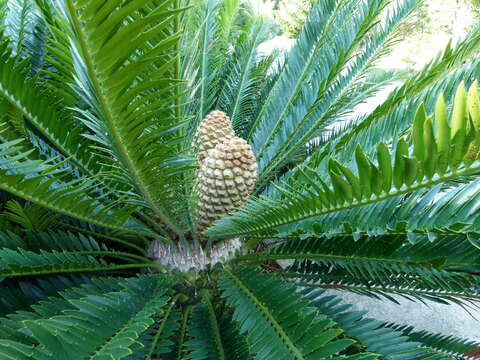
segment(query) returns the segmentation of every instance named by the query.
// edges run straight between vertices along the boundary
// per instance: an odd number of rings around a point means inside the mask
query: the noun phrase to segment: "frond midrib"
[[[404,261],[395,259],[373,257],[371,258],[363,256],[349,255],[338,255],[314,253],[309,253],[273,254],[254,253],[240,256],[232,260],[232,263],[234,263],[246,261],[255,263],[273,260],[298,260],[323,259],[339,261],[346,261],[374,263],[394,265],[403,265],[416,266],[429,269],[435,269],[434,265],[426,261],[413,260],[413,261],[408,260]]]
[[[298,360],[305,360],[305,359],[300,351],[294,344],[282,327],[276,320],[269,310],[269,309],[264,306],[257,298],[243,283],[240,279],[233,274],[233,272],[228,269],[225,269],[226,274],[229,276],[238,287],[252,302],[264,315],[273,327],[277,333],[281,338],[290,351],[294,358]]]
[[[315,42],[315,47],[309,56],[301,73],[297,81],[291,97],[277,120],[275,125],[267,139],[265,139],[262,146],[256,155],[257,157],[261,156],[279,129],[283,122],[287,112],[294,105],[292,105],[300,95],[300,88],[304,85],[304,81],[309,73],[310,67],[318,52],[322,47],[323,43],[322,40],[328,35],[324,29],[323,32],[319,39]],[[275,95],[276,85],[279,84],[280,77],[276,83],[274,88],[271,91],[261,110],[252,126],[246,140],[252,140],[256,130],[260,124],[264,113],[266,112],[270,98]],[[331,26],[336,14],[341,9],[341,5],[330,15],[325,28],[326,30]]]
[[[255,40],[250,48],[248,55],[248,61],[245,62],[241,72],[241,81],[238,87],[238,91],[235,98],[230,116],[233,124],[235,122],[236,116],[238,112],[241,105],[242,96],[242,91],[244,90],[246,81],[247,81],[248,77],[249,70],[251,69],[253,60],[255,59],[255,55],[257,51],[258,42],[261,38],[261,31],[257,31],[255,36]]]
[[[173,298],[171,303],[164,315],[164,318],[157,331],[156,332],[151,344],[150,349],[145,358],[145,360],[151,360],[154,352],[159,340],[162,333],[165,327],[167,321],[177,301],[180,296],[180,293]]]
[[[214,335],[214,339],[219,358],[219,360],[226,360],[225,352],[219,327],[216,315],[215,314],[215,310],[210,299],[210,296],[208,292],[203,293],[203,301],[206,306],[209,315],[210,325]]]
[[[80,215],[80,214],[68,209],[55,206],[50,203],[34,197],[26,193],[14,188],[9,187],[7,184],[0,183],[0,189],[4,190],[15,195],[52,210],[83,221],[89,223],[97,225],[109,229],[118,230],[123,232],[127,232],[136,234],[140,234],[145,236],[150,236],[153,234],[147,233],[143,233],[139,231],[116,225],[102,221],[96,218],[84,216]]]
[[[298,124],[293,132],[289,136],[286,142],[282,145],[282,149],[288,149],[283,152],[277,152],[271,159],[268,164],[262,172],[262,176],[258,183],[261,184],[269,179],[272,171],[279,166],[281,166],[282,162],[292,157],[301,145],[306,143],[312,135],[317,129],[314,127],[309,128],[297,141],[295,147],[295,141],[289,150],[288,147],[295,137],[314,113],[314,109],[319,105],[321,99],[319,96],[309,108],[303,119]],[[347,83],[339,94],[330,105],[329,108],[335,108],[335,105],[341,100],[343,95],[349,90],[349,86],[357,81],[361,77],[363,73],[376,59],[376,55],[381,52],[383,43],[382,43],[366,62],[358,71],[352,79]],[[342,71],[355,50],[360,46],[364,34],[361,30],[366,31],[363,27],[369,28],[378,16],[370,19],[370,22],[362,23],[356,36],[347,50],[344,62],[342,66],[336,70],[338,75]],[[315,121],[318,123],[329,113],[325,111],[320,118]],[[330,82],[335,81],[335,76],[329,76]]]
[[[248,229],[240,230],[242,225],[235,226],[230,222],[229,228],[232,228],[232,231],[225,231],[225,225],[221,222],[230,220],[228,217],[221,221],[206,232],[221,237],[231,237],[247,235],[259,231],[271,229],[279,226],[330,213],[375,203],[419,190],[423,188],[439,184],[456,179],[461,176],[465,176],[480,170],[480,162],[478,160],[469,167],[457,172],[450,172],[432,179],[419,183],[415,183],[410,186],[403,185],[400,189],[396,189],[387,193],[383,192],[382,195],[376,196],[372,195],[370,198],[359,200],[354,199],[351,203],[337,205],[333,207],[317,207],[312,209],[307,213],[295,214],[287,216],[281,217],[275,221],[270,222],[267,224],[249,224]],[[221,227],[224,231],[218,230]],[[236,218],[232,215],[232,220]]]
[[[372,283],[366,284],[344,282],[340,280],[331,282],[309,283],[300,281],[299,284],[306,287],[315,288],[339,290],[354,291],[369,291],[382,293],[403,294],[413,296],[429,296],[443,298],[456,298],[461,297],[465,299],[472,299],[476,301],[480,300],[480,294],[471,294],[463,292],[455,292],[438,289],[418,288],[389,284],[385,285]],[[303,278],[308,280],[308,277],[312,277],[312,280],[318,280],[318,276],[314,275],[302,274],[285,272],[281,274],[287,278]]]
[[[85,39],[85,35],[82,29],[76,14],[76,10],[71,0],[65,0],[68,6],[74,28],[78,36],[78,41],[80,46],[90,79],[98,96],[98,100],[104,114],[110,126],[114,140],[124,158],[127,162],[127,166],[141,193],[152,208],[165,224],[171,228],[176,233],[181,236],[184,232],[180,227],[173,223],[169,217],[157,206],[151,194],[134,162],[129,153],[128,149],[123,141],[122,136],[116,127],[111,110],[104,96],[97,78],[88,48]]]
[[[89,356],[89,358],[94,359],[107,349],[110,344],[115,342],[116,337],[127,331],[131,325],[137,320],[136,317],[145,312],[145,309],[154,304],[158,301],[158,295],[153,295],[151,299],[148,302],[144,303],[142,307],[140,307],[136,313],[132,314],[127,323],[122,327],[117,329],[115,335],[109,339],[99,348],[94,353]],[[161,284],[157,283],[157,284],[154,294],[162,288]],[[160,309],[157,312],[162,313]]]

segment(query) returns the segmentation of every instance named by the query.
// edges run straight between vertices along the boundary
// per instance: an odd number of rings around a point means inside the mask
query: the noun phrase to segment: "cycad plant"
[[[480,299],[480,252],[478,208],[480,125],[480,99],[478,93],[480,30],[476,30],[461,42],[450,46],[424,69],[402,82],[375,111],[361,116],[354,110],[396,77],[372,71],[378,59],[397,41],[398,25],[415,10],[418,0],[324,0],[316,3],[294,47],[286,54],[261,54],[258,46],[270,36],[269,26],[240,0],[10,0],[2,2],[0,54],[0,194],[3,204],[0,219],[0,359],[211,359],[466,359],[479,344],[375,320],[339,304],[339,299],[326,291],[332,288],[395,301],[398,295],[413,300],[472,306]]]

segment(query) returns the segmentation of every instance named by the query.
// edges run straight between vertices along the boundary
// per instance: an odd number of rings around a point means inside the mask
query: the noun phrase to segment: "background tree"
[[[451,1],[447,0],[425,0],[418,3],[418,9],[412,17],[401,24],[402,42],[400,42],[391,55],[385,58],[381,66],[385,68],[411,69],[418,70],[440,51],[453,36],[454,41],[466,36],[471,26],[475,25],[478,16],[479,6],[476,1],[462,0]],[[270,16],[273,12],[273,17],[280,27],[282,33],[289,38],[296,38],[301,31],[309,12],[315,1],[311,0],[299,1],[283,0],[276,4],[276,12],[265,11],[265,16]]]
[[[280,1],[274,13],[274,19],[279,25],[282,32],[283,33],[290,38],[295,38],[301,32],[307,17],[313,5],[314,1],[310,0],[292,1],[294,0],[283,0],[285,1]]]

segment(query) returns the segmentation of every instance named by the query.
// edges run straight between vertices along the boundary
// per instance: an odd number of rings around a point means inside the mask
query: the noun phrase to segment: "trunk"
[[[178,269],[182,272],[186,272],[192,269],[199,271],[204,269],[209,265],[214,265],[218,263],[224,263],[234,256],[240,251],[242,243],[239,238],[234,238],[212,245],[211,250],[208,252],[201,248],[195,248],[191,247],[187,249],[179,243],[173,246],[155,239],[151,244],[148,250],[148,257],[153,260],[155,264],[162,266]]]

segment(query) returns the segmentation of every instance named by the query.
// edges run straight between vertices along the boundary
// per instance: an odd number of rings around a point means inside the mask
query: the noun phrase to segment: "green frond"
[[[194,7],[187,11],[191,12],[187,18],[191,23],[186,25],[186,34],[183,38],[182,45],[184,56],[182,62],[183,78],[186,79],[184,116],[192,118],[189,125],[186,143],[191,144],[193,139],[193,135],[200,121],[212,110],[216,100],[217,87],[220,73],[227,49],[221,49],[227,40],[224,36],[229,36],[225,27],[230,27],[227,23],[219,24],[218,19],[225,20],[225,15],[230,19],[226,21],[231,21],[230,16],[225,13],[226,7],[232,5],[231,2],[226,2],[223,8],[219,0],[207,0],[205,1],[193,1]],[[218,41],[222,46],[211,46]]]
[[[14,223],[20,226],[24,229],[42,231],[49,229],[53,229],[58,221],[56,215],[48,211],[44,208],[33,204],[26,204],[23,206],[18,201],[10,200],[5,205],[5,211],[0,216],[4,217],[9,221]]]
[[[13,277],[29,275],[72,273],[123,269],[149,267],[148,261],[145,257],[125,252],[110,249],[91,237],[58,231],[56,232],[28,232],[24,238],[12,233],[0,233],[0,239],[2,258],[0,264],[2,277]],[[127,264],[118,264],[106,262],[104,258],[127,261]]]
[[[135,283],[135,279],[129,279],[109,277],[81,278],[83,281],[78,280],[74,281],[66,278],[58,277],[60,285],[55,285],[59,288],[63,282],[67,288],[59,292],[57,296],[53,296],[46,299],[41,299],[30,305],[30,309],[26,309],[20,308],[16,309],[0,320],[4,331],[7,327],[18,330],[24,328],[23,321],[26,320],[44,319],[62,314],[63,310],[70,310],[75,308],[69,300],[79,299],[90,296],[100,296],[107,293],[129,291],[130,284]]]
[[[5,123],[4,127],[8,127],[10,131],[5,134],[1,134],[4,139],[12,140],[16,138],[20,138],[25,136],[27,131],[26,130],[25,121],[24,121],[22,112],[20,111],[6,99],[2,98],[2,119]]]
[[[62,314],[43,319],[23,320],[24,327],[28,330],[31,337],[38,345],[32,348],[35,359],[68,358],[79,357],[83,358],[98,359],[109,357],[114,353],[116,358],[124,358],[132,353],[132,348],[139,345],[138,338],[153,322],[155,317],[163,312],[163,308],[167,303],[166,291],[168,283],[157,277],[143,277],[130,282],[128,291],[107,293],[99,296],[87,296],[77,299],[68,300],[74,308]],[[82,341],[78,341],[80,332],[82,335]]]
[[[363,284],[371,287],[370,293],[375,294],[377,288],[384,293],[399,293],[408,298],[422,299],[422,294],[409,296],[416,289],[425,291],[425,298],[437,297],[440,301],[467,302],[478,297],[477,281],[471,274],[476,271],[480,254],[466,239],[448,238],[440,239],[432,244],[426,237],[415,244],[409,244],[405,236],[383,236],[374,238],[364,238],[355,240],[351,237],[338,237],[334,239],[322,239],[290,240],[266,252],[255,255],[244,255],[234,260],[256,262],[282,260],[295,260],[282,274],[288,279],[295,279],[310,284],[336,288],[345,283],[345,289],[349,291],[349,284]],[[424,251],[426,247],[431,248],[430,252]]]
[[[343,91],[343,95],[352,94],[352,99],[339,97],[338,104],[341,105],[347,101],[348,103],[344,108],[347,112],[336,120],[331,126],[319,128],[308,142],[300,151],[298,155],[300,159],[309,159],[312,155],[316,154],[317,150],[327,145],[330,146],[336,142],[345,133],[354,127],[366,115],[357,115],[356,110],[363,104],[376,96],[381,91],[385,91],[389,85],[405,81],[405,77],[410,74],[408,71],[379,69],[374,67],[370,69],[370,62],[364,63],[365,71],[356,76],[362,78],[362,83],[356,83],[354,89],[356,93]],[[332,117],[332,112],[325,114],[326,118]],[[383,46],[387,47],[393,45],[388,42]],[[297,163],[295,160],[291,162]],[[302,163],[308,161],[304,160]]]
[[[476,117],[478,110],[472,107],[478,96],[477,82],[470,87],[469,94],[469,110],[467,110],[467,95],[463,81],[457,91],[457,99],[460,93],[465,103],[456,102],[450,121],[448,115],[447,108],[441,94],[436,106],[435,115],[428,116],[423,103],[418,107],[409,141],[402,138],[390,146],[382,142],[378,143],[375,156],[367,156],[359,144],[354,151],[356,168],[340,163],[331,156],[328,160],[328,179],[312,168],[299,169],[300,178],[291,176],[284,182],[283,187],[277,186],[277,190],[283,196],[276,198],[263,197],[249,201],[244,208],[233,216],[220,220],[217,225],[207,231],[210,236],[231,236],[267,230],[271,228],[294,223],[301,220],[379,202],[455,180],[479,171],[478,148],[475,138],[478,127],[468,119]],[[450,131],[449,122],[453,125],[458,123],[462,118],[462,129],[458,136]],[[434,132],[434,127],[444,126],[449,130]]]
[[[266,93],[264,83],[268,77],[267,73],[276,54],[262,58],[258,53],[258,46],[270,36],[270,27],[265,21],[254,15],[248,3],[235,0],[224,1],[213,0],[205,2],[190,2],[195,6],[187,11],[184,22],[185,33],[182,40],[182,60],[183,76],[186,82],[183,87],[184,98],[182,112],[185,117],[191,119],[185,139],[187,147],[191,144],[199,121],[212,110],[219,109],[227,112],[231,118],[238,135],[245,134],[254,118],[256,110],[262,101],[259,95]]]
[[[219,25],[221,29],[222,35],[220,39],[225,43],[221,45],[223,49],[229,48],[228,47],[234,34],[237,17],[240,10],[240,0],[227,0],[223,2],[223,3],[221,8],[219,12]]]
[[[71,51],[71,46],[69,38],[70,30],[69,25],[61,15],[59,10],[52,4],[50,0],[35,0],[36,5],[46,25],[49,34],[47,43],[45,47],[46,52],[45,57],[45,66],[40,71],[39,81],[41,82],[42,87],[46,88],[52,95],[56,95],[56,99],[66,107],[72,108],[77,105],[78,99],[75,91],[72,85],[75,83],[74,76],[74,72],[73,59]],[[59,109],[62,111],[66,110],[61,108]]]
[[[10,41],[10,46],[15,56],[24,59],[28,59],[31,67],[31,73],[36,73],[42,66],[44,60],[46,35],[45,32],[45,25],[38,13],[34,3],[28,0],[10,0],[6,5],[6,10],[2,24],[5,29],[5,32]]]
[[[255,134],[259,132],[264,128],[272,132],[276,124],[281,124],[275,119],[280,119],[280,115],[291,107],[292,102],[299,96],[302,86],[311,79],[313,71],[318,65],[319,59],[317,55],[327,35],[322,32],[330,32],[332,27],[342,23],[346,17],[346,13],[352,9],[356,2],[337,1],[333,0],[317,3],[307,21],[303,32],[297,41],[288,58],[288,62],[282,70],[281,74],[272,89],[259,115],[251,128],[247,139],[252,140]],[[311,52],[306,61],[305,56],[305,52]],[[254,149],[257,154],[258,147],[264,143],[257,145]],[[264,135],[263,140],[267,139]]]
[[[298,297],[295,287],[286,284],[272,276],[262,275],[257,271],[249,268],[238,268],[226,271],[219,283],[228,304],[235,308],[233,319],[238,322],[241,333],[245,333],[247,340],[256,359],[316,359],[335,355],[355,342],[345,338],[338,339],[342,331],[332,327],[332,321],[317,313]]]
[[[88,144],[80,133],[85,129],[74,124],[72,119],[64,118],[60,118],[56,109],[52,104],[52,99],[47,94],[43,94],[33,79],[28,80],[25,74],[25,69],[17,63],[17,59],[13,57],[5,57],[0,64],[0,95],[4,98],[22,115],[24,119],[42,135],[50,145],[71,162],[77,166],[85,173],[89,175],[96,174],[100,169],[101,160],[89,149]]]
[[[175,343],[172,338],[180,328],[180,312],[175,308],[176,302],[176,298],[174,298],[165,312],[164,316],[156,321],[155,325],[151,327],[152,332],[146,332],[144,338],[140,340],[144,345],[144,349],[140,349],[130,356],[127,360],[142,359],[150,360],[152,357],[165,356],[170,353]]]
[[[209,293],[204,292],[202,296],[202,302],[196,305],[191,318],[189,328],[189,334],[192,339],[185,344],[190,351],[188,359],[221,359],[244,360],[252,359],[248,346],[242,335],[241,336],[236,325],[232,320],[230,312],[213,302],[214,300]]]
[[[172,105],[178,97],[176,73],[175,69],[179,34],[173,32],[178,13],[183,11],[174,0],[159,1],[145,0],[133,3],[125,2],[111,2],[95,5],[79,1],[65,0],[62,6],[72,28],[73,54],[79,93],[94,113],[80,111],[82,119],[94,134],[89,138],[97,142],[97,147],[117,159],[115,178],[121,180],[136,192],[135,204],[150,208],[168,226],[180,235],[184,232],[178,218],[173,215],[172,209],[179,207],[175,191],[178,187],[177,173],[186,169],[185,162],[180,160],[174,146],[182,120],[175,117],[175,112]],[[123,41],[125,33],[133,39],[127,42]]]
[[[389,295],[397,294],[411,300],[432,300],[442,303],[473,303],[479,299],[478,280],[475,275],[478,270],[478,262],[480,254],[467,238],[446,236],[433,242],[427,237],[419,238],[418,243],[410,244],[405,236],[384,236],[355,240],[351,237],[328,239],[291,240],[263,255],[259,255],[258,260],[293,259],[297,260],[282,273],[286,278],[301,282],[306,286],[352,291],[377,298],[384,297],[395,302],[395,298]],[[250,260],[247,254],[243,259]]]
[[[1,309],[0,313],[3,318],[8,314],[15,312],[26,310],[31,306],[36,303],[47,300],[51,296],[58,296],[59,292],[91,281],[87,277],[81,276],[53,276],[49,277],[37,278],[33,280],[20,281],[15,284],[4,282],[0,287],[0,299]],[[2,339],[5,335],[0,331]],[[0,327],[2,327],[2,321],[0,321]]]
[[[392,255],[398,258],[417,259],[444,259],[444,267],[450,269],[457,271],[462,271],[474,273],[480,258],[480,252],[478,248],[476,238],[468,234],[448,234],[444,235],[440,233],[435,236],[432,234],[417,237],[415,242],[399,247]]]
[[[339,237],[333,239],[319,238],[301,240],[295,239],[289,240],[262,253],[239,256],[233,261],[238,262],[261,262],[275,260],[296,260],[297,264],[294,269],[307,272],[307,268],[313,270],[316,266],[320,267],[341,268],[358,279],[381,279],[407,273],[411,278],[419,278],[426,282],[436,282],[429,277],[437,275],[448,279],[451,275],[449,282],[455,282],[455,269],[471,267],[472,272],[480,258],[480,252],[470,243],[466,237],[446,237],[438,239],[432,243],[427,237],[419,238],[415,244],[409,244],[406,236],[399,235],[395,236],[384,236],[355,239],[351,236]],[[448,273],[440,271],[454,269]]]
[[[188,359],[197,360],[209,359],[214,360],[223,360],[227,359],[217,318],[211,302],[208,296],[204,296],[203,301],[196,306],[192,313],[189,328],[189,335],[192,339],[185,344],[190,352]]]
[[[238,327],[236,323],[232,320],[230,312],[223,317],[221,324],[221,333],[223,336],[223,341],[225,352],[228,356],[227,359],[238,360],[251,360],[254,358],[250,351],[248,344],[245,338],[241,335]]]
[[[457,269],[469,269],[472,273],[476,267],[480,257],[477,236],[473,234],[464,234],[460,232],[447,232],[409,233],[400,228],[376,233],[372,231],[367,235],[346,231],[327,238],[294,238],[284,241],[267,251],[254,256],[250,254],[237,257],[233,261],[237,262],[246,261],[259,262],[278,259],[309,259],[314,260],[317,256],[322,259],[322,254],[326,256],[326,261],[331,254],[331,260],[335,261],[337,255],[339,261],[351,256],[353,261],[360,259],[378,261],[389,259],[393,264],[398,261],[411,265],[424,263],[426,265],[437,268]]]
[[[78,232],[79,237],[84,234],[104,242],[120,244],[127,248],[134,249],[138,253],[144,255],[146,254],[146,248],[141,246],[148,244],[148,240],[145,236],[138,239],[139,234],[124,232],[120,233],[116,236],[113,235],[110,230],[71,218],[64,218],[60,225],[68,231]]]
[[[183,360],[188,356],[186,347],[186,343],[188,340],[188,325],[191,315],[193,308],[192,304],[187,306],[183,307],[180,318],[181,322],[179,331],[175,333],[175,337],[173,339],[174,344],[172,350],[169,352],[161,356],[166,360]]]
[[[296,282],[300,286],[313,289],[329,289],[350,292],[380,300],[388,300],[398,305],[398,301],[394,296],[399,296],[407,300],[412,301],[425,302],[425,300],[447,305],[460,304],[464,306],[474,306],[480,299],[479,284],[477,278],[472,283],[472,277],[456,274],[457,278],[453,284],[448,284],[449,276],[442,279],[441,274],[435,274],[438,284],[430,284],[422,280],[415,279],[411,279],[407,276],[401,276],[398,278],[385,278],[381,280],[377,280],[367,281],[353,277],[347,272],[337,269],[329,273],[327,268],[320,269],[321,275],[315,271],[313,274],[306,274],[302,271],[298,272],[285,272],[284,277]],[[467,288],[461,288],[462,281],[466,284]],[[433,278],[432,274],[429,278]]]
[[[459,60],[464,55],[471,56],[478,47],[478,28],[471,35],[454,47],[448,46],[443,53],[433,60],[423,70],[407,79],[404,84],[392,92],[384,103],[377,107],[372,113],[365,116],[349,127],[346,134],[330,141],[324,148],[320,148],[298,168],[302,169],[306,166],[314,168],[319,172],[328,172],[328,159],[334,154],[336,159],[342,162],[351,163],[352,159],[351,155],[355,150],[356,146],[360,144],[366,153],[372,155],[379,142],[394,143],[406,132],[411,125],[416,111],[422,100],[428,112],[432,112],[439,95],[443,92],[447,99],[453,99],[453,94],[462,80],[467,79],[468,86],[479,73],[479,62],[475,61],[465,64]],[[288,176],[302,177],[298,170]],[[270,193],[275,189],[269,189]]]
[[[472,276],[446,271],[424,270],[418,271],[413,265],[409,270],[408,266],[399,270],[391,270],[389,275],[387,271],[380,275],[381,271],[372,266],[366,269],[354,263],[346,269],[337,265],[329,270],[328,266],[306,261],[295,265],[285,271],[285,277],[313,287],[338,289],[371,296],[378,299],[383,297],[397,303],[392,294],[397,294],[409,300],[417,300],[422,301],[426,299],[435,301],[443,304],[452,303],[473,303],[479,299],[479,294],[476,288],[479,284],[473,280]],[[373,274],[370,281],[369,273]]]
[[[1,248],[13,249],[22,248],[26,246],[25,242],[20,235],[17,234],[8,230],[3,230],[5,231],[0,232],[0,242]]]
[[[389,94],[388,98],[371,113],[360,121],[346,133],[328,147],[334,153],[338,153],[343,162],[352,148],[352,144],[361,144],[368,152],[372,151],[378,142],[398,138],[402,131],[412,124],[413,115],[421,101],[425,102],[427,111],[431,112],[439,94],[444,91],[447,99],[453,98],[452,94],[461,80],[477,78],[479,62],[474,60],[465,64],[464,59],[475,55],[478,51],[480,44],[479,38],[480,28],[476,26],[465,39],[454,45],[450,44],[436,57],[421,70],[413,75],[400,86]],[[326,151],[322,151],[320,156],[324,156]]]
[[[151,232],[133,219],[129,219],[130,210],[126,209],[118,210],[113,210],[104,205],[100,201],[87,195],[94,185],[91,181],[85,180],[81,185],[77,179],[65,182],[61,180],[61,171],[51,164],[37,160],[27,160],[28,153],[20,153],[16,145],[19,141],[14,142],[7,142],[0,144],[0,188],[10,193],[54,211],[104,227],[116,230],[131,231],[146,234]]]
[[[218,108],[227,113],[231,119],[234,130],[238,134],[245,133],[253,114],[258,95],[258,92],[265,78],[268,69],[267,65],[271,64],[271,59],[261,59],[258,53],[258,47],[260,43],[266,40],[269,28],[263,21],[253,19],[254,23],[250,27],[249,32],[240,37],[225,67],[226,78],[223,83],[218,98]]]
[[[480,347],[480,343],[475,341],[458,338],[457,337],[439,334],[435,334],[427,331],[414,331],[414,327],[389,324],[388,326],[395,330],[400,331],[405,335],[409,337],[412,341],[416,341],[421,343],[424,345],[448,356],[464,360],[474,360],[474,357],[469,357],[468,353]]]
[[[427,360],[454,360],[453,357],[445,357],[445,354],[440,354],[405,336],[403,332],[390,328],[386,324],[374,319],[364,318],[365,312],[349,311],[350,305],[339,305],[340,299],[334,296],[325,296],[323,291],[314,291],[306,290],[302,292],[308,300],[312,302],[320,311],[328,316],[344,331],[346,335],[357,340],[363,348],[377,354],[383,358],[396,358],[416,360],[424,359]]]
[[[13,341],[7,340],[0,340],[0,354],[5,357],[20,360],[27,360],[31,359],[34,353],[33,348]]]
[[[123,254],[119,252],[99,251],[87,251],[83,252],[69,251],[56,251],[35,253],[31,251],[20,249],[16,251],[8,249],[1,249],[0,253],[2,257],[0,261],[0,276],[5,278],[12,277],[40,275],[105,271],[111,271],[125,269],[155,267],[152,265],[144,262],[140,263],[124,264],[110,264],[101,259],[97,259],[92,255],[103,255],[117,257],[128,257],[127,254]]]
[[[479,184],[478,179],[472,182],[458,185],[452,184],[451,188],[442,191],[438,187],[425,195],[418,198],[422,201],[415,207],[412,206],[412,213],[407,213],[407,208],[398,213],[399,222],[404,221],[407,231],[434,232],[439,233],[448,232],[452,232],[470,233],[475,237],[478,232],[479,226],[478,218],[474,215],[476,207],[477,195],[477,191]],[[431,196],[435,196],[435,202],[433,197]]]
[[[263,139],[261,147],[256,153],[259,159],[260,171],[259,189],[263,188],[266,180],[272,178],[272,173],[288,163],[306,144],[331,123],[340,121],[342,117],[351,113],[355,106],[361,103],[369,96],[373,95],[375,91],[380,89],[379,84],[364,84],[364,78],[373,65],[386,51],[394,43],[392,36],[398,23],[410,13],[416,2],[412,1],[405,1],[391,14],[387,18],[388,20],[384,27],[376,24],[386,5],[384,1],[359,2],[351,1],[351,9],[347,5],[346,10],[357,14],[355,21],[347,25],[340,23],[327,30],[320,37],[321,45],[318,57],[322,57],[322,63],[311,80],[308,87],[304,84],[303,96],[299,94],[292,109],[287,109],[291,114],[285,113],[286,121],[280,118],[272,132],[265,131],[259,135]],[[327,41],[321,41],[324,35],[329,38],[330,31],[341,35],[332,45]],[[366,48],[356,56],[357,49],[361,46]],[[254,137],[254,149],[257,142]],[[267,137],[265,132],[270,133]],[[350,18],[345,19],[347,23]]]
[[[352,233],[354,237],[364,234],[383,234],[388,233],[408,235],[412,242],[420,235],[428,235],[433,238],[444,235],[459,236],[460,232],[470,234],[475,237],[479,230],[479,223],[475,213],[477,197],[478,180],[462,184],[449,183],[437,185],[430,189],[425,189],[377,203],[308,219],[279,228],[276,236],[298,236],[302,237],[315,236],[333,236]]]
[[[109,250],[105,244],[99,242],[92,237],[74,233],[61,231],[50,231],[48,232],[28,232],[24,239],[25,244],[21,248],[27,249],[32,251],[51,250],[55,250],[60,251],[64,250],[71,251],[107,251]]]
[[[49,294],[53,296],[47,299],[37,299],[33,306],[30,302],[31,309],[17,308],[15,313],[12,313],[1,319],[0,324],[0,337],[3,339],[8,339],[34,345],[36,341],[30,337],[26,336],[23,330],[25,328],[24,321],[28,320],[32,321],[51,318],[75,309],[75,306],[71,300],[102,296],[107,293],[116,294],[126,292],[135,292],[136,296],[143,293],[144,289],[147,287],[154,290],[154,283],[159,280],[158,276],[144,276],[140,279],[104,278],[80,278],[73,282],[66,278],[60,278],[54,283],[54,287]],[[53,294],[63,286],[69,289]],[[35,288],[30,290],[22,290],[25,292],[35,292]],[[144,288],[138,289],[140,284]],[[141,343],[138,347],[142,348]],[[46,286],[51,287],[48,283]]]

